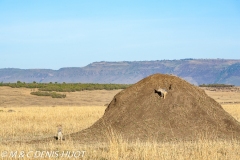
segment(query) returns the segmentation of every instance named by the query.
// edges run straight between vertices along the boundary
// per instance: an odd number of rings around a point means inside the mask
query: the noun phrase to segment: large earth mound
[[[108,135],[111,130],[120,135],[125,139],[130,140],[154,140],[161,141],[177,139],[178,140],[196,140],[196,138],[205,138],[210,139],[215,138],[226,139],[237,138],[240,133],[240,123],[229,114],[213,99],[206,95],[203,90],[175,76],[160,74],[154,74],[142,80],[117,94],[113,99],[107,108],[102,118],[99,120],[89,128],[71,135],[73,140],[85,142],[104,141],[108,139]],[[164,89],[167,93],[164,98],[163,91]]]

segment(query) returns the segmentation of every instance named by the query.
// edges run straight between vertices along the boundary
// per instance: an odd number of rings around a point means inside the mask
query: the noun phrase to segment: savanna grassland
[[[67,98],[56,98],[35,96],[30,94],[33,90],[29,88],[20,88],[0,87],[0,122],[1,126],[0,133],[0,159],[48,159],[50,157],[43,151],[59,153],[57,156],[52,155],[50,159],[98,159],[104,160],[109,159],[133,159],[137,160],[142,159],[205,159],[240,159],[240,142],[236,140],[226,141],[216,139],[212,140],[207,140],[207,133],[199,133],[203,136],[197,141],[191,142],[187,141],[165,142],[161,143],[151,142],[128,142],[123,140],[120,135],[112,133],[106,134],[109,140],[109,144],[75,144],[68,136],[64,136],[66,140],[62,142],[36,143],[28,143],[28,141],[54,136],[56,135],[57,125],[62,125],[64,135],[80,131],[90,126],[103,115],[107,105],[112,100],[113,96],[121,90],[109,90],[65,92]],[[240,122],[240,106],[239,102],[240,92],[218,92],[209,90],[205,92],[217,101],[222,104],[223,108]],[[24,151],[25,156],[20,156],[21,151]],[[77,153],[71,156],[71,152]],[[11,151],[16,154],[10,155]],[[62,152],[66,154],[61,155]]]

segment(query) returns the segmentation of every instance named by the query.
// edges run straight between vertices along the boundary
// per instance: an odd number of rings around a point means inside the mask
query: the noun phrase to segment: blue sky
[[[62,67],[81,67],[96,61],[134,61],[191,58],[211,58],[240,59],[240,1],[236,0],[188,0],[168,0],[151,0],[147,1],[135,0],[90,0],[73,0],[69,1],[65,0],[0,0],[0,68],[20,68],[24,69],[35,68],[43,68],[58,69]]]

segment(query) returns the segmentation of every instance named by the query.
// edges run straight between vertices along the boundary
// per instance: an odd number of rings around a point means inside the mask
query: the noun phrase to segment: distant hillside
[[[10,68],[0,69],[0,82],[15,82],[19,81],[26,82],[34,82],[32,81],[41,82],[67,82],[65,83],[71,82],[75,83],[79,82],[84,83],[114,83],[129,84],[134,83],[143,78],[151,74],[158,73],[162,73],[173,74],[183,78],[191,83],[196,85],[201,84],[219,83],[224,84],[231,84],[240,86],[240,60],[211,59],[185,59],[181,60],[172,60],[150,61],[137,61],[129,62],[131,61],[115,62],[95,62],[88,65],[84,67],[76,67],[62,68],[58,70],[44,69],[18,69]]]

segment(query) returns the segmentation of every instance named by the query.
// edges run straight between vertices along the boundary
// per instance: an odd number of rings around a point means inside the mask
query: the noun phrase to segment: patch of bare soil
[[[240,87],[202,87],[208,95],[214,99],[221,104],[240,104]]]
[[[102,118],[90,127],[84,130],[70,135],[72,139],[80,143],[103,142],[107,141],[109,137],[108,135],[111,130],[120,135],[125,139],[130,141],[139,139],[144,141],[147,140],[166,141],[173,140],[196,140],[200,138],[211,139],[224,139],[239,138],[240,132],[240,123],[236,120],[221,107],[221,105],[211,98],[201,89],[175,76],[160,74],[154,74],[142,80],[117,94],[108,106]],[[161,94],[155,91],[160,88],[165,89],[167,93],[164,100]]]
[[[25,88],[13,88],[4,86],[0,86],[0,107],[32,107],[34,106],[39,107],[60,106],[70,106],[68,107],[75,106],[103,106],[109,103],[114,96],[115,95],[122,90],[96,90],[90,91],[84,90],[86,91],[66,92],[59,92],[62,94],[66,94],[66,98],[55,98],[43,96],[37,96],[29,94],[33,91],[37,91],[37,89],[31,90],[33,89]]]

